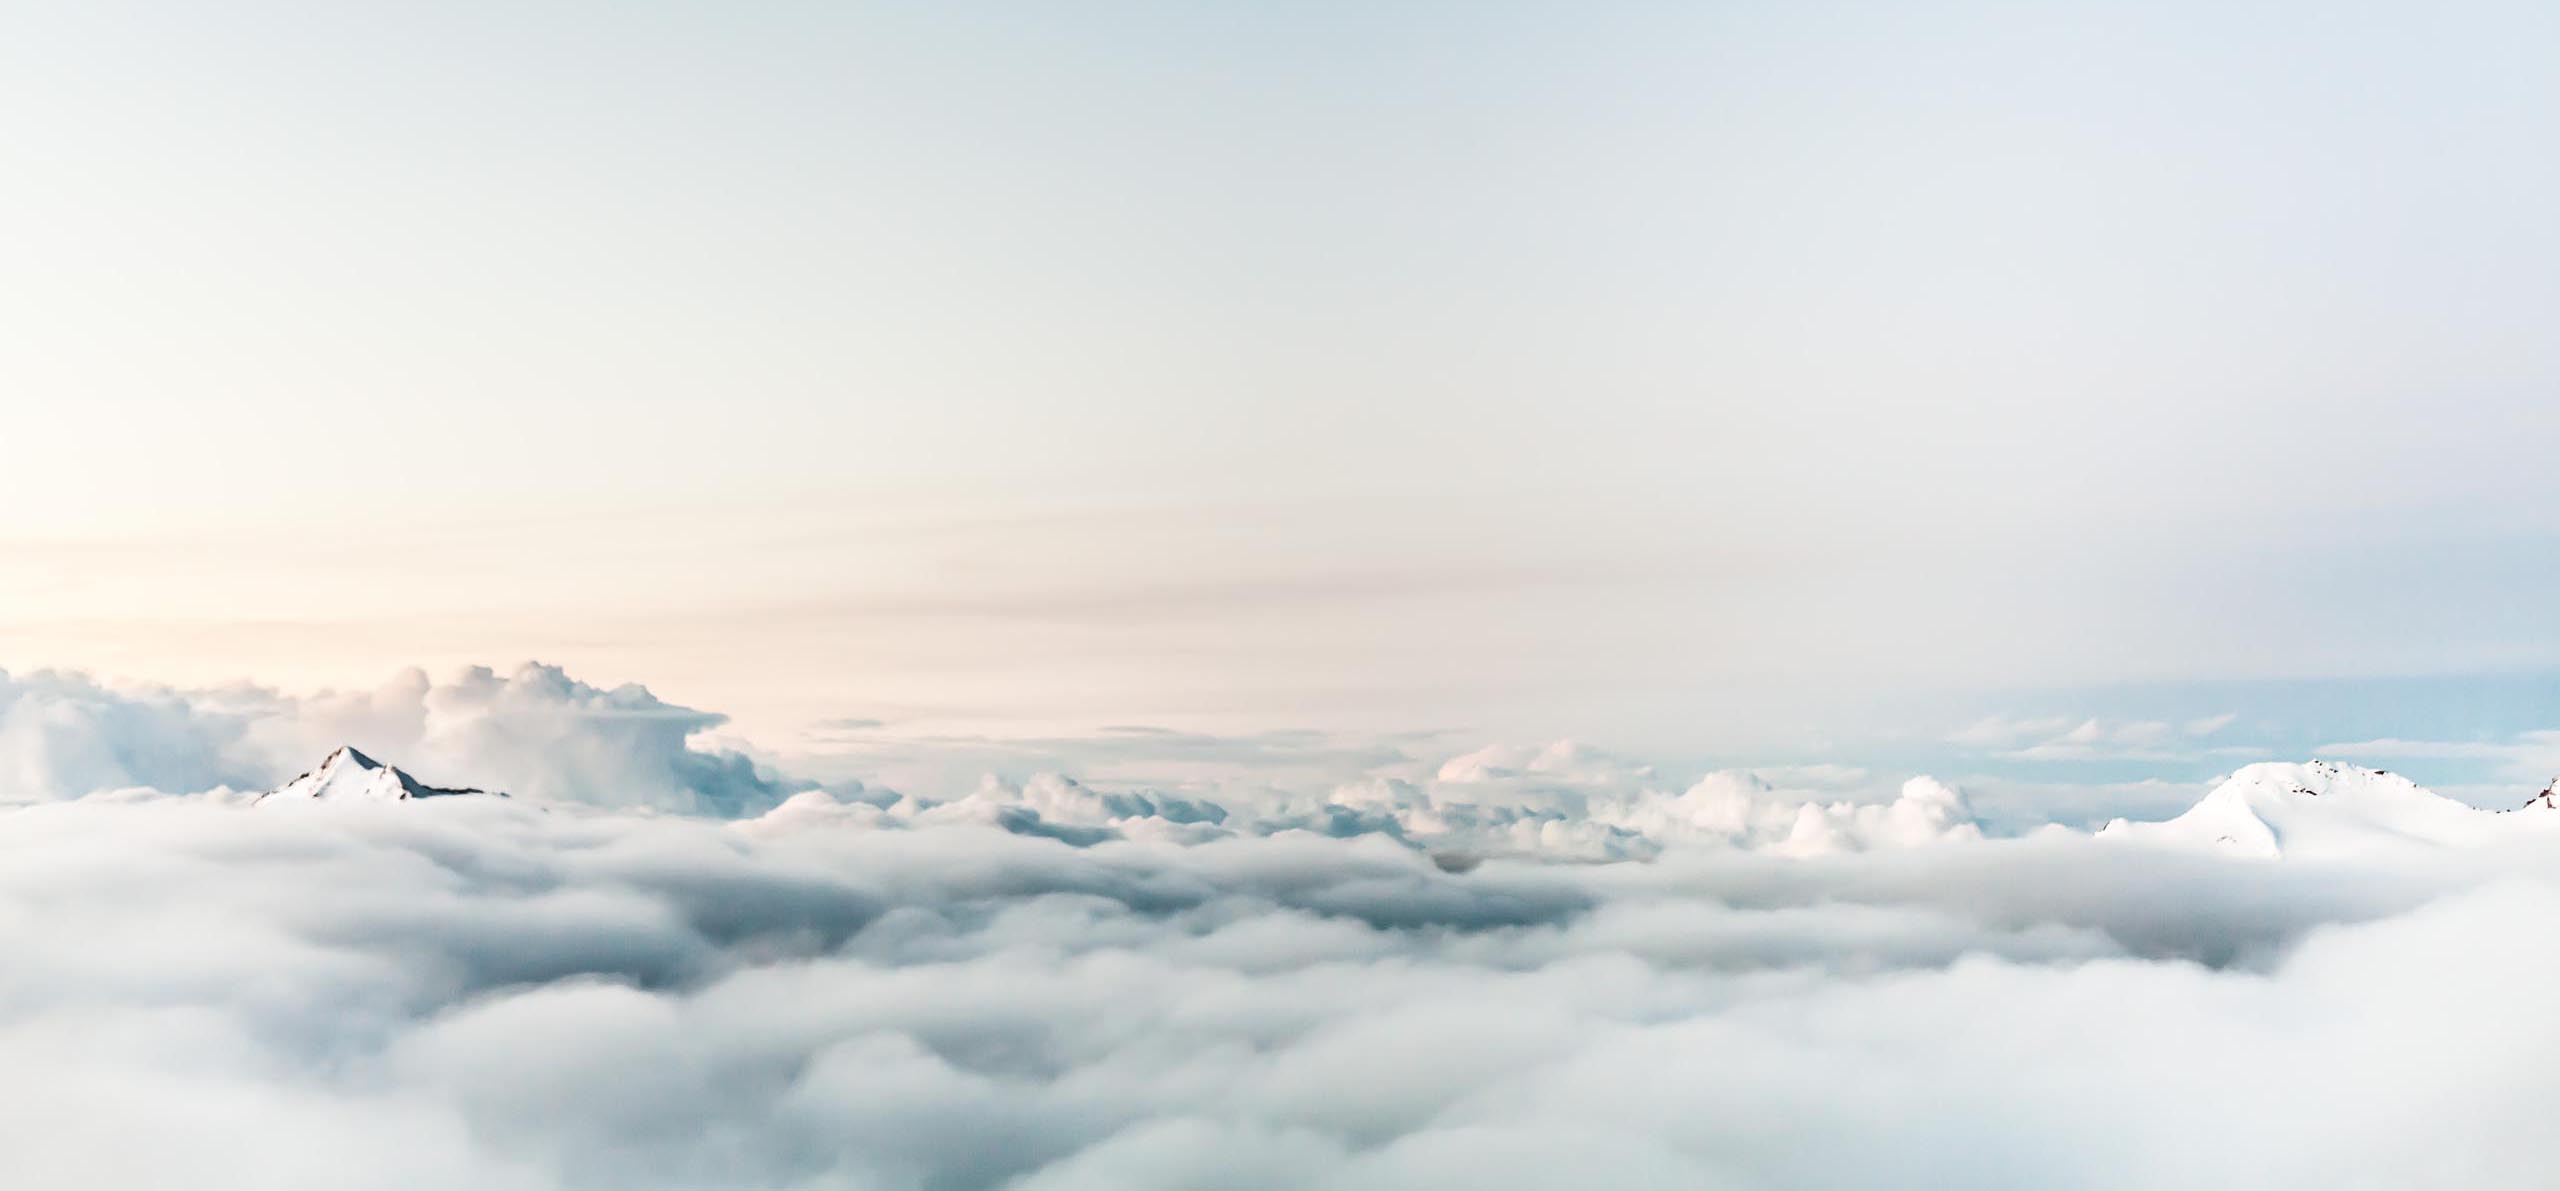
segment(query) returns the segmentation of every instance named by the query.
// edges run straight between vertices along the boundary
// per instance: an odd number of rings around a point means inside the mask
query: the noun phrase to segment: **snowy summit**
[[[2457,845],[2494,840],[2510,829],[2510,821],[2434,793],[2397,774],[2315,760],[2306,764],[2266,763],[2243,766],[2186,813],[2161,824],[2114,820],[2099,835],[2269,858],[2303,855],[2334,856],[2368,853],[2404,844]]]
[[[449,796],[485,794],[489,792],[470,788],[444,788],[424,784],[398,768],[384,764],[351,747],[341,746],[324,758],[320,766],[259,797],[256,802],[385,802]]]

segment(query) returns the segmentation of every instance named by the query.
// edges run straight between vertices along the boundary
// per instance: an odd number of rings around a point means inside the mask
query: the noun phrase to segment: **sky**
[[[542,660],[604,685],[636,681],[775,753],[822,751],[847,721],[923,735],[1047,739],[1123,726],[1591,742],[1696,765],[1830,760],[1963,766],[2021,781],[2200,780],[2237,759],[2349,745],[2449,786],[2522,780],[2559,717],[2560,396],[2557,14],[2542,4],[1526,5],[289,4],[10,6],[0,52],[0,669],[73,668],[118,681],[368,691],[404,672]]]

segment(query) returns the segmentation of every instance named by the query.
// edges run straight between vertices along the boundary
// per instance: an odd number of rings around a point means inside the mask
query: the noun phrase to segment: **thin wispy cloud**
[[[2212,741],[2238,721],[2238,713],[2224,713],[2174,722],[2163,720],[2108,720],[2099,718],[1986,716],[1946,736],[1947,743],[2012,759],[2034,761],[2167,760],[2205,756],[2234,747]],[[2255,751],[2239,746],[2240,754]]]

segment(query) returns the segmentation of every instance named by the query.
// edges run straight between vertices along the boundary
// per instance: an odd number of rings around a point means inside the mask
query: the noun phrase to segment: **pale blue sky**
[[[1990,715],[2288,716],[2296,734],[2505,736],[2553,722],[2560,441],[2560,14],[2534,4],[331,5],[7,5],[0,37],[0,569],[0,662],[185,681],[371,684],[396,667],[544,657],[601,680],[640,679],[776,742],[830,715],[1052,729],[1132,722],[1569,734],[1657,749],[1802,754],[1938,736]],[[2440,713],[2450,689],[2514,693],[2467,728]],[[2317,690],[2369,692],[2320,720]]]

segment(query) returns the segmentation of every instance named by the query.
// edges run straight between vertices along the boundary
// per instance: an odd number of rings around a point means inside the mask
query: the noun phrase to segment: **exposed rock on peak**
[[[2549,785],[2526,801],[2521,809],[2560,810],[2560,778],[2555,778]]]

